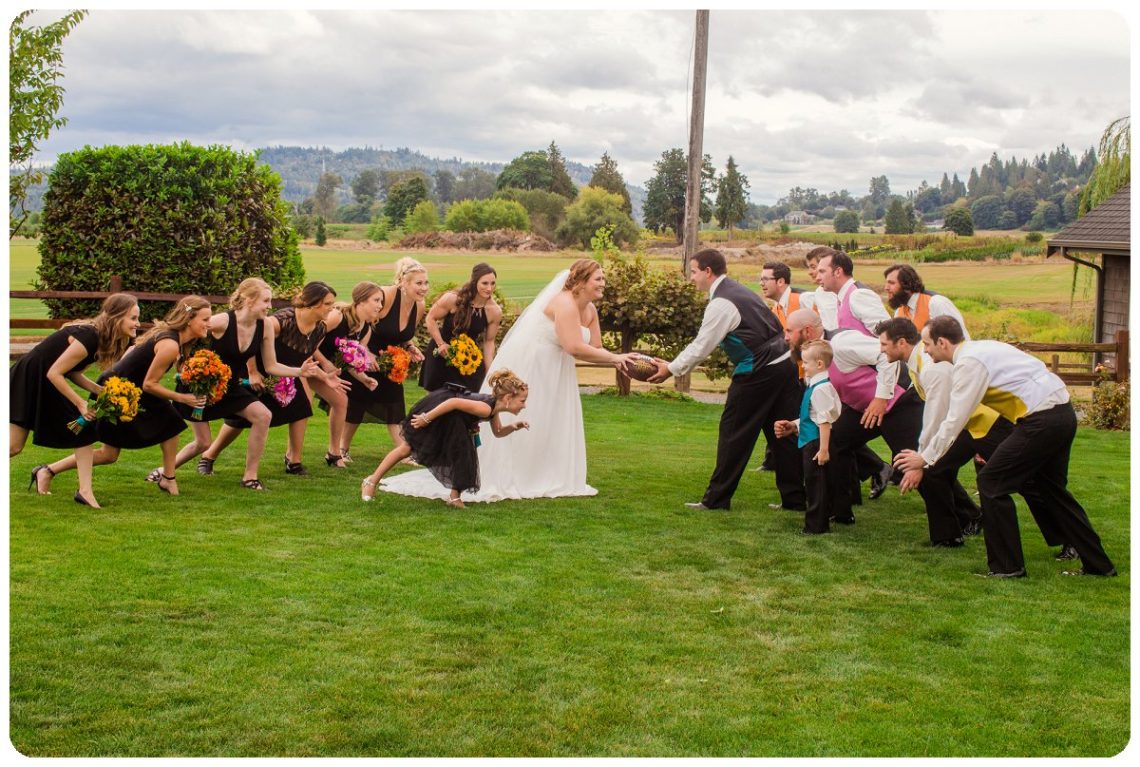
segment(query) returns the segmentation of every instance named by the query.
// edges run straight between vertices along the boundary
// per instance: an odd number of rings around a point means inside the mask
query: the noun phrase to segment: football
[[[657,373],[658,368],[652,357],[645,355],[636,355],[632,360],[630,364],[626,367],[625,372],[629,377],[639,381],[647,381],[649,378]]]

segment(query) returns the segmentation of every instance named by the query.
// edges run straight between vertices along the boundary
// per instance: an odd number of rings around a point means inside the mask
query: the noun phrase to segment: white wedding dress
[[[488,371],[488,375],[501,368],[509,368],[528,384],[529,390],[526,408],[517,417],[507,413],[499,414],[504,426],[517,418],[529,421],[531,427],[500,438],[494,437],[488,423],[481,424],[478,455],[481,484],[478,493],[463,493],[463,501],[487,502],[508,499],[596,495],[597,490],[586,483],[586,454],[583,419],[574,358],[564,351],[558,341],[553,321],[543,313],[548,303],[563,287],[568,271],[563,271],[552,280],[520,316],[505,338]],[[393,476],[381,482],[378,489],[398,494],[432,498],[447,498],[450,491],[439,483],[428,470],[417,470]],[[589,328],[582,327],[583,339],[589,342]],[[491,388],[485,382],[481,390],[488,394]]]

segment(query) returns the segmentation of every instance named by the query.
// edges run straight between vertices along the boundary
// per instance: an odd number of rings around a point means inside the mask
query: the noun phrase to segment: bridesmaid
[[[380,354],[389,346],[398,346],[407,349],[413,363],[423,361],[424,357],[413,341],[417,326],[425,314],[424,301],[429,285],[426,267],[413,258],[406,257],[399,260],[395,266],[394,284],[383,289],[383,308],[372,329],[366,348],[374,354]],[[405,417],[404,386],[389,380],[385,374],[370,373],[379,383],[373,392],[355,386],[349,395],[343,453],[347,452],[356,431],[365,418],[386,423],[393,442],[397,446],[404,443],[399,427]]]
[[[364,281],[353,287],[351,302],[338,303],[330,313],[326,323],[329,329],[320,347],[321,352],[328,360],[335,360],[337,353],[336,343],[341,338],[348,338],[366,345],[373,325],[384,304],[383,289],[374,282]],[[321,407],[329,413],[330,446],[329,455],[338,455],[338,460],[330,464],[340,468],[350,461],[344,436],[348,399],[352,394],[352,389],[364,388],[357,396],[366,397],[368,393],[376,389],[378,382],[376,378],[354,371],[342,371],[339,376],[353,388],[336,403],[322,399]]]
[[[126,352],[139,327],[138,301],[130,294],[116,293],[105,299],[98,315],[92,319],[70,323],[44,339],[10,368],[10,459],[23,451],[29,433],[34,433],[33,444],[44,447],[73,449],[76,461],[79,488],[74,497],[76,502],[100,509],[92,490],[93,443],[97,440],[95,425],[89,425],[75,435],[65,425],[83,415],[90,422],[94,422],[94,413],[86,400],[69,385],[69,381],[96,396],[103,388],[82,374],[93,361],[105,371]],[[34,485],[41,494],[46,494],[53,472],[46,463],[32,469],[29,490]]]
[[[131,381],[142,390],[139,414],[131,422],[114,424],[102,419],[96,422],[97,437],[104,445],[94,453],[93,463],[97,466],[115,463],[123,449],[139,449],[160,444],[163,457],[162,472],[158,480],[159,489],[172,495],[179,495],[175,474],[175,461],[178,445],[178,435],[187,427],[172,403],[177,402],[193,407],[205,405],[205,397],[173,391],[162,384],[162,377],[186,355],[194,342],[204,339],[208,333],[211,314],[209,301],[199,296],[190,295],[184,297],[116,363],[99,377],[100,384],[113,375]],[[52,476],[77,466],[77,458],[73,455],[49,466],[48,471]]]
[[[176,458],[176,466],[181,466],[208,449],[213,442],[209,422],[237,414],[251,423],[244,470],[240,485],[248,489],[263,490],[258,474],[272,415],[250,386],[242,385],[241,380],[248,377],[248,362],[260,353],[265,337],[266,316],[272,303],[271,287],[260,278],[248,278],[240,283],[230,298],[230,310],[212,315],[206,343],[232,371],[227,391],[222,400],[205,408],[201,419],[191,419],[191,408],[178,402],[175,407],[191,426],[195,439],[180,450]],[[198,462],[198,473],[207,475],[212,474],[213,460],[204,456]],[[304,375],[301,369],[275,365],[279,375],[292,376]],[[146,478],[155,483],[161,477],[162,469],[156,469]],[[180,382],[175,391],[186,392]],[[314,362],[310,369],[317,369]]]
[[[336,292],[324,282],[314,281],[306,284],[290,306],[275,313],[266,321],[266,339],[272,339],[273,346],[268,355],[263,351],[261,362],[266,373],[277,374],[268,363],[274,362],[294,368],[312,371],[307,375],[303,372],[296,395],[288,405],[281,406],[270,391],[261,393],[261,401],[271,413],[270,427],[288,424],[289,430],[287,453],[284,458],[286,474],[303,475],[308,473],[301,462],[306,427],[312,412],[312,391],[332,402],[348,388],[348,384],[340,379],[335,365],[320,353],[319,347],[327,331],[325,322],[335,303]],[[204,455],[213,463],[243,428],[252,425],[239,416],[227,418],[214,443]],[[330,466],[336,464],[340,457],[329,452],[325,457]],[[321,369],[315,370],[306,364],[312,357]],[[251,370],[251,379],[256,377]]]
[[[432,340],[427,349],[419,380],[421,387],[428,391],[439,389],[447,383],[456,383],[473,392],[478,392],[495,353],[495,342],[503,312],[494,300],[493,294],[497,281],[497,273],[489,264],[479,263],[473,267],[470,280],[457,290],[444,292],[433,304],[424,321],[425,326]],[[442,355],[452,340],[460,334],[465,334],[478,343],[482,335],[483,360],[475,372],[465,376],[446,362]]]

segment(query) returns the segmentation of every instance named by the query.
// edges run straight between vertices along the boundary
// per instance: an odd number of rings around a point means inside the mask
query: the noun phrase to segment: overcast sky
[[[567,158],[592,165],[608,150],[629,183],[644,185],[664,149],[687,146],[693,11],[605,10],[575,11],[94,11],[68,36],[64,47],[67,126],[41,145],[41,161],[82,146],[186,140],[252,149],[270,145],[408,147],[432,156],[499,162],[556,141]],[[870,177],[886,173],[895,193],[914,188],[924,179],[936,185],[945,171],[964,175],[991,155],[1029,157],[1066,143],[1076,155],[1096,143],[1108,122],[1130,113],[1130,20],[1109,11],[1047,10],[987,11],[741,11],[712,9],[704,147],[720,171],[731,154],[751,182],[752,201],[769,205],[795,185],[866,194]]]

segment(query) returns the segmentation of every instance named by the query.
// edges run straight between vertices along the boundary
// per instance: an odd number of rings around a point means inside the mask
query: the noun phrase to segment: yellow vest
[[[955,363],[964,358],[974,358],[986,367],[990,380],[982,402],[1010,421],[1015,423],[1028,413],[1033,411],[1049,396],[1065,386],[1061,379],[1051,372],[1042,361],[1008,344],[996,341],[985,340],[965,342],[959,346],[954,359]]]
[[[1001,414],[997,411],[981,403],[971,415],[966,425],[967,431],[976,439],[981,439],[988,433]],[[910,368],[912,374],[911,379],[916,392],[922,401],[926,402],[926,395],[921,383],[921,377],[924,364],[924,354],[919,352],[916,367]]]

